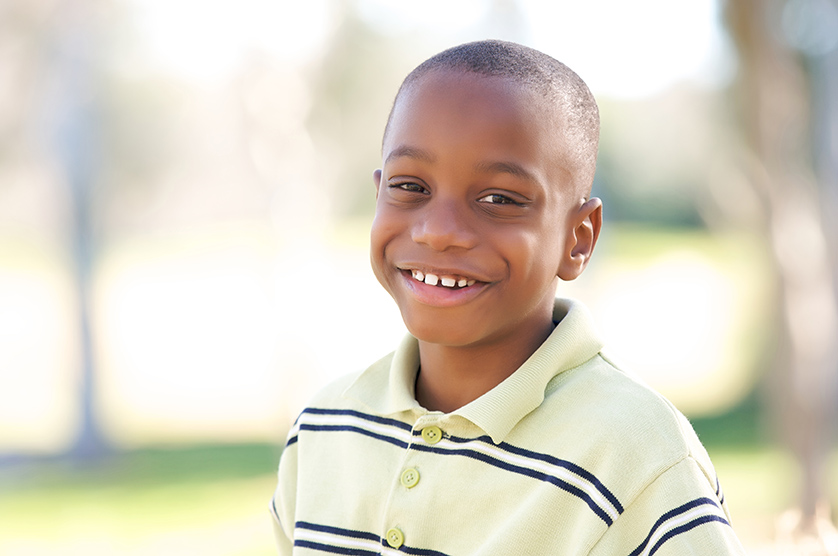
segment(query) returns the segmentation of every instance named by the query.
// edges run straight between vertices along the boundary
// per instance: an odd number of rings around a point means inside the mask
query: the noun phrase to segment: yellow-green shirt
[[[494,389],[452,413],[428,412],[413,397],[419,358],[417,341],[409,335],[394,352],[356,376],[337,381],[317,395],[292,427],[280,462],[278,488],[271,505],[280,554],[316,554],[454,556],[588,555],[593,556],[672,556],[745,554],[732,529],[720,486],[708,456],[686,419],[668,401],[616,366],[601,353],[602,344],[586,309],[577,302],[557,299],[553,318],[559,322],[552,334],[524,364]]]

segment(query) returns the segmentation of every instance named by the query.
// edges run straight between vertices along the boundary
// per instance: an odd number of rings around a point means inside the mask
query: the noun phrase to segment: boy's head
[[[398,304],[408,329],[421,341],[454,346],[498,345],[545,334],[552,325],[552,310],[558,278],[571,281],[583,271],[596,242],[601,222],[600,201],[588,198],[595,165],[599,125],[597,106],[584,82],[566,66],[540,52],[515,44],[493,40],[462,45],[445,51],[421,64],[406,78],[397,95],[384,134],[382,168],[374,173],[377,196],[376,215],[371,234],[371,262],[377,277]]]
[[[596,163],[600,127],[598,107],[594,98],[584,81],[568,67],[552,57],[537,50],[515,43],[493,40],[486,40],[459,45],[446,50],[430,58],[415,68],[403,81],[395,99],[385,127],[384,138],[386,140],[396,106],[403,95],[426,74],[435,71],[450,71],[509,79],[522,89],[532,92],[545,111],[559,116],[553,131],[563,139],[564,152],[556,154],[564,159],[564,166],[572,176],[575,186],[589,193],[593,180]]]

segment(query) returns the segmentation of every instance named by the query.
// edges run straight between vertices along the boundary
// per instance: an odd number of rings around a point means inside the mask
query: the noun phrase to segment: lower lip
[[[484,290],[488,284],[483,282],[476,282],[474,285],[463,288],[449,288],[442,286],[432,286],[419,281],[413,278],[410,271],[400,271],[408,289],[412,292],[415,299],[420,303],[431,306],[440,307],[450,307],[460,305],[470,301]]]

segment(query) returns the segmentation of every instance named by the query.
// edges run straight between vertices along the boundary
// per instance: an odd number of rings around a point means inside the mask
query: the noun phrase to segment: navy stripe
[[[357,417],[369,421],[385,425],[392,426],[408,431],[412,431],[412,426],[404,422],[394,419],[386,418],[353,410],[343,409],[333,409],[307,408],[301,413],[307,413],[321,415],[347,415]]]
[[[380,440],[394,445],[398,447],[406,449],[408,445],[407,443],[392,437],[350,425],[318,425],[302,424],[300,426],[300,430],[317,431],[339,431],[354,432]]]
[[[448,439],[456,443],[464,443],[474,440],[497,447],[507,452],[514,454],[545,462],[555,466],[565,468],[589,482],[612,504],[619,514],[623,513],[624,509],[614,494],[609,491],[593,474],[578,465],[568,461],[557,458],[553,456],[519,447],[503,442],[496,445],[489,436],[483,436],[471,439],[449,436]]]
[[[694,500],[665,513],[657,520],[644,540],[636,549],[629,554],[629,556],[637,556],[642,553],[656,531],[660,528],[663,523],[676,516],[685,513],[691,509],[703,505],[710,505],[715,508],[719,506],[709,498],[703,497]],[[660,542],[654,546],[660,545]]]
[[[271,499],[270,505],[270,509],[273,516],[276,519],[277,523],[280,523],[280,520],[278,512],[276,506],[276,496],[274,495]]]
[[[338,536],[366,540],[378,543],[385,547],[390,548],[380,536],[372,533],[302,521],[299,521],[295,524],[297,528],[326,533]],[[294,545],[333,553],[357,555],[380,554],[377,552],[354,548],[348,548],[316,542],[303,540],[295,541]],[[418,556],[449,556],[444,553],[430,549],[416,548],[402,545],[398,550],[407,554]]]
[[[500,445],[509,452],[539,460],[549,463],[553,465],[565,468],[589,482],[612,504],[619,514],[623,513],[624,508],[613,493],[609,490],[591,473],[578,465],[566,460],[562,460],[550,455],[536,452],[522,448],[510,445],[504,442]]]
[[[412,447],[418,450],[445,455],[459,455],[478,460],[498,468],[523,475],[552,484],[565,491],[576,496],[584,501],[591,509],[598,516],[609,526],[614,522],[611,518],[585,491],[554,476],[527,468],[504,462],[482,453],[469,449],[447,450],[419,444]]]
[[[323,525],[313,523],[304,521],[297,521],[294,526],[298,528],[327,533],[347,537],[369,540],[376,542],[380,540],[379,536],[375,534],[356,530]]]
[[[712,522],[719,522],[729,526],[730,525],[726,520],[719,516],[715,515],[706,515],[698,518],[681,526],[674,528],[663,536],[654,546],[649,552],[649,556],[651,556],[669,539],[677,535],[688,531],[702,524]]]
[[[516,465],[507,463],[495,458],[470,449],[448,450],[422,444],[411,444],[414,449],[433,453],[464,456],[484,462],[498,468],[547,482],[581,499],[609,526],[614,522],[611,516],[605,511],[583,490],[567,482],[552,475]],[[616,498],[594,475],[575,464],[541,453],[535,452],[503,443],[495,445],[488,436],[481,436],[474,440],[446,435],[448,439],[455,443],[462,443],[477,440],[493,446],[498,446],[506,452],[541,461],[569,470],[592,484],[614,507],[618,514],[623,513],[623,507]],[[413,437],[420,435],[422,431],[412,430],[411,426],[401,421],[376,416],[352,410],[339,410],[315,408],[307,408],[304,412],[321,415],[348,415],[372,422],[395,427],[412,432]],[[389,443],[404,449],[408,449],[408,444],[402,441],[384,434],[373,432],[357,426],[345,425],[304,424],[299,425],[300,430],[317,431],[337,431],[354,432]]]
[[[545,454],[514,446],[504,442],[498,445],[493,442],[489,436],[483,436],[472,439],[452,436],[445,436],[454,443],[464,443],[475,440],[497,447],[510,453],[534,459],[567,469],[589,482],[612,504],[619,515],[623,512],[624,508],[614,494],[609,490],[591,473],[574,463]],[[387,418],[347,409],[335,409],[307,408],[302,412],[320,415],[347,415],[384,425],[393,426],[406,431],[412,431],[413,436],[421,436],[421,430],[415,430],[408,424],[398,420]],[[300,429],[309,430],[352,431],[385,441],[403,448],[408,447],[404,442],[359,428],[347,426],[343,429],[338,425],[306,425],[300,425]],[[589,504],[593,504],[593,500],[586,500]],[[611,523],[610,517],[606,522]]]
[[[293,437],[289,438],[287,442],[286,443],[285,448],[287,448],[294,444],[298,441],[298,435],[294,435]]]
[[[426,549],[410,547],[406,545],[403,545],[397,549],[398,551],[413,555],[422,556],[449,556],[445,553],[429,549]],[[385,544],[382,542],[383,546]]]
[[[340,554],[351,556],[378,556],[379,552],[375,551],[371,551],[355,548],[348,548],[330,545],[314,542],[302,540],[297,540],[293,543],[295,547],[302,547],[329,553]]]

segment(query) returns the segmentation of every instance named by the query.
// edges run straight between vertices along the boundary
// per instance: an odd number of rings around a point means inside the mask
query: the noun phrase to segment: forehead
[[[468,159],[478,164],[495,161],[520,163],[531,168],[548,181],[560,177],[555,173],[565,171],[563,160],[566,147],[559,131],[561,120],[542,95],[510,78],[487,76],[465,72],[435,70],[422,76],[402,90],[395,104],[383,145],[385,164],[396,153],[420,154],[426,158],[455,159],[462,164]]]
[[[442,69],[430,71],[411,82],[400,92],[393,108],[388,129],[403,119],[418,119],[453,109],[462,116],[462,120],[476,118],[497,120],[514,118],[531,125],[538,122],[540,128],[549,123],[555,125],[555,114],[544,97],[517,80],[511,78],[478,74],[472,72]]]

